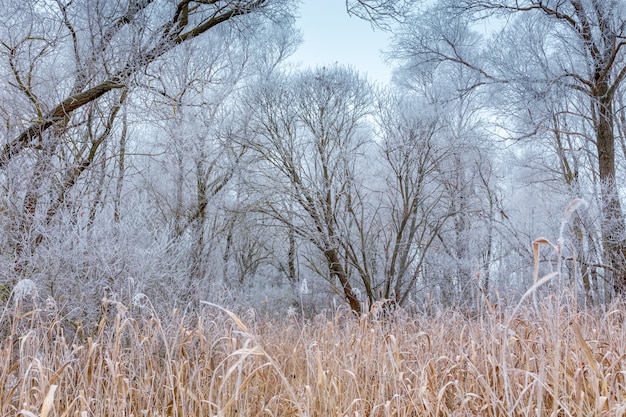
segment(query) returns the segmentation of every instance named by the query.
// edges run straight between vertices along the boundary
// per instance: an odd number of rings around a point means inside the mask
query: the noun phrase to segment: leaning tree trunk
[[[361,304],[359,300],[356,296],[349,281],[348,274],[342,265],[338,254],[336,250],[332,248],[325,250],[324,254],[327,260],[331,274],[331,276],[335,276],[341,283],[344,295],[349,304],[351,309],[355,314],[360,315],[362,312]]]

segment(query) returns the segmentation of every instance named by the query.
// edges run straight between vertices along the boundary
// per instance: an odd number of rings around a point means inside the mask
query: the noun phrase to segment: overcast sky
[[[301,5],[299,18],[297,24],[303,33],[303,43],[295,54],[290,58],[290,62],[301,63],[303,67],[332,64],[336,62],[349,65],[363,74],[367,74],[370,79],[383,83],[389,83],[391,76],[391,70],[383,61],[381,57],[381,51],[387,47],[389,35],[379,30],[374,31],[369,23],[358,18],[347,14],[344,0],[304,0]]]

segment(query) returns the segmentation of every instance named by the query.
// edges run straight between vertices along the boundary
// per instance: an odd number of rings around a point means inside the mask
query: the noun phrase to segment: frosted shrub
[[[34,301],[38,296],[38,292],[36,284],[32,280],[28,279],[21,279],[16,285],[13,290],[13,297],[16,309],[21,303],[21,302],[28,298]]]

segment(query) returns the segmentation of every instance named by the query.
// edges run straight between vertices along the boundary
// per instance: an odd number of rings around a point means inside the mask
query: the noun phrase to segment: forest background
[[[0,225],[0,297],[5,304],[29,296],[53,304],[69,321],[98,320],[104,301],[144,306],[146,298],[159,311],[198,309],[201,300],[280,314],[295,310],[309,317],[326,309],[344,308],[363,313],[380,301],[421,313],[452,306],[468,310],[521,296],[541,276],[559,267],[562,274],[546,290],[572,289],[581,304],[595,305],[608,302],[626,291],[626,227],[622,206],[626,168],[626,110],[624,103],[626,8],[624,1],[569,0],[443,0],[436,2],[377,0],[347,1],[345,10],[392,34],[386,57],[395,68],[391,86],[376,85],[354,69],[340,64],[299,70],[287,62],[302,40],[294,24],[299,4],[289,0],[8,0],[0,12]],[[585,202],[563,222],[563,210],[576,198]]]

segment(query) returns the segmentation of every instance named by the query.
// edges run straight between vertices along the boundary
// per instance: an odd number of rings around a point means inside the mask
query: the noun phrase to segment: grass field
[[[534,307],[523,307],[515,311],[494,311],[471,317],[448,311],[428,317],[409,317],[401,314],[384,321],[374,321],[368,316],[358,319],[342,312],[305,321],[296,317],[268,321],[249,314],[236,315],[215,305],[206,305],[201,315],[187,318],[176,312],[163,319],[129,310],[121,304],[107,312],[89,333],[79,328],[72,337],[65,336],[63,319],[50,310],[11,305],[2,314],[3,337],[0,348],[0,415],[5,416],[353,416],[617,416],[626,415],[626,368],[625,305],[619,302],[596,311],[573,311],[551,296]]]

